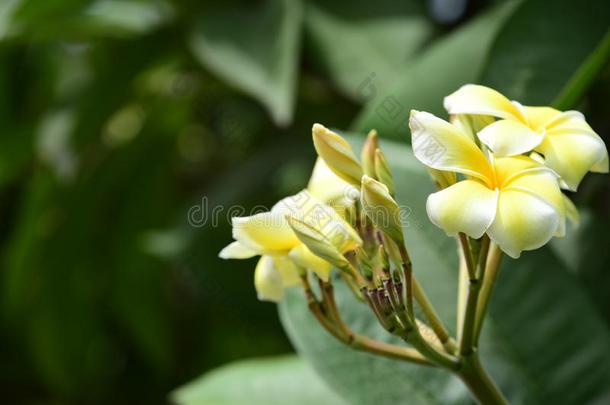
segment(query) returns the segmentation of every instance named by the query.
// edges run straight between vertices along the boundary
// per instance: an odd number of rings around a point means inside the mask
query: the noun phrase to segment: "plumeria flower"
[[[535,249],[544,245],[555,235],[563,235],[565,228],[566,207],[559,185],[557,175],[547,167],[526,156],[495,158],[491,155],[486,156],[468,135],[455,126],[426,112],[412,111],[410,121],[415,156],[430,168],[462,174],[466,178],[446,188],[429,196],[427,202],[427,212],[432,222],[452,236],[462,232],[473,238],[480,238],[486,233],[505,252],[513,258],[519,257],[522,251]]]
[[[523,106],[516,102],[508,99],[497,91],[483,86],[470,84],[464,86],[445,98],[444,105],[450,115],[467,115],[490,116],[500,119],[482,129],[478,134],[479,140],[492,150],[496,156],[513,156],[529,152],[533,150],[543,155],[545,164],[560,175],[566,188],[575,191],[582,179],[588,171],[604,173],[608,173],[608,152],[603,141],[586,122],[584,117],[580,112],[574,111],[563,112],[549,107],[537,107]]]
[[[314,196],[316,194],[326,198],[338,198],[344,185],[340,182],[334,183],[329,169],[317,163],[309,188],[311,192],[306,190],[278,202],[270,211],[246,217],[236,217],[232,219],[234,241],[222,250],[218,256],[225,259],[244,259],[261,255],[255,270],[255,286],[259,299],[278,302],[283,298],[285,288],[299,284],[301,271],[312,271],[323,280],[328,281],[332,265],[314,254],[298,239],[289,224],[287,217],[295,218],[324,233],[329,241],[333,243],[335,248],[342,253],[355,249],[361,242],[357,234],[332,207]]]

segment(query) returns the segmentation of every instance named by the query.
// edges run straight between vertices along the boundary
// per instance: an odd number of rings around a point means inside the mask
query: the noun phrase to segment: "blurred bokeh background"
[[[605,1],[583,3],[596,18],[566,12],[567,0],[548,7],[549,20],[524,18],[548,4],[539,0],[523,12],[523,2],[472,0],[323,1],[273,0],[240,1],[166,0],[0,0],[0,395],[5,403],[164,403],[169,391],[209,369],[233,360],[293,351],[279,323],[274,305],[257,302],[252,280],[255,261],[220,261],[216,253],[230,241],[229,217],[260,205],[268,207],[281,197],[299,190],[306,182],[315,157],[309,134],[313,122],[360,132],[376,126],[383,137],[408,141],[405,117],[411,107],[442,114],[442,97],[466,82],[489,82],[528,103],[549,103],[560,96],[567,80],[597,47],[610,21]],[[594,128],[608,143],[610,79],[604,52],[595,74],[576,100],[564,101],[585,111]],[[594,226],[607,227],[609,193],[608,178],[592,176],[583,184],[579,202],[601,218]],[[610,284],[597,273],[586,272],[581,275],[608,320],[608,290],[594,287]],[[512,60],[528,39],[547,41],[539,57]],[[544,58],[561,61],[540,71]],[[517,23],[509,20],[515,11],[527,14]],[[571,18],[589,30],[570,29]],[[522,74],[511,78],[513,62]],[[609,239],[594,241],[602,247]]]

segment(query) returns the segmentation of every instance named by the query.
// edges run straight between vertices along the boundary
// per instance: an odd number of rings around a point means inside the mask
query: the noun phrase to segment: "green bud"
[[[386,185],[388,189],[391,196],[394,197],[395,195],[395,187],[393,177],[387,161],[383,152],[379,148],[375,152],[375,166],[376,178],[381,182]]]
[[[352,185],[359,186],[363,172],[361,166],[348,142],[342,137],[319,124],[314,124],[312,131],[314,146],[318,154],[325,162],[330,169],[339,177]]]
[[[340,269],[346,268],[349,264],[347,260],[341,253],[325,236],[321,231],[303,221],[287,216],[286,219],[299,240],[314,254],[324,260],[330,263],[334,266]]]
[[[375,151],[379,148],[377,131],[373,129],[369,133],[365,142],[362,149],[361,156],[362,166],[364,173],[373,178],[377,179],[375,167]]]
[[[404,243],[401,221],[401,213],[400,208],[396,202],[391,196],[387,186],[382,183],[364,175],[362,179],[361,194],[361,202],[363,209],[367,216],[376,227],[385,233],[398,244]]]

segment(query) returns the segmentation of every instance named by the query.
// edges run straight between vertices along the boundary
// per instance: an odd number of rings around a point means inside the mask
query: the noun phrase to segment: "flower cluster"
[[[554,236],[564,236],[567,218],[577,221],[577,212],[570,200],[561,192],[561,188],[575,191],[587,171],[608,172],[608,154],[603,141],[589,126],[581,113],[574,111],[562,112],[549,107],[536,107],[524,106],[487,87],[476,85],[466,85],[445,98],[444,105],[450,115],[450,123],[425,112],[412,111],[410,121],[415,157],[434,171],[432,175],[443,178],[438,183],[442,190],[428,197],[427,210],[431,221],[451,235],[462,233],[476,239],[486,234],[505,252],[516,259],[523,250],[531,250],[543,246]]]
[[[395,200],[395,182],[374,130],[369,133],[359,159],[343,137],[319,124],[313,126],[313,143],[319,157],[307,189],[280,201],[269,212],[233,219],[233,241],[219,253],[222,258],[245,258],[261,256],[255,270],[255,284],[260,300],[280,301],[286,287],[301,284],[309,309],[321,326],[340,341],[356,349],[404,361],[445,368],[460,377],[480,403],[507,404],[501,392],[485,372],[478,358],[478,343],[491,292],[496,280],[503,252],[516,259],[524,251],[541,247],[553,237],[565,235],[567,219],[576,222],[579,213],[561,189],[575,191],[587,171],[608,172],[608,154],[604,143],[577,111],[560,112],[549,107],[528,107],[507,99],[498,92],[482,86],[466,85],[447,97],[444,104],[451,118],[446,121],[426,112],[411,111],[410,121],[413,154],[427,167],[439,190],[428,196],[426,208],[431,221],[456,239],[460,247],[460,282],[458,286],[458,338],[451,336],[416,278],[405,242],[401,220],[402,209]],[[335,300],[331,272],[334,267],[357,298],[366,302],[383,328],[406,342],[408,347],[378,341],[357,333],[343,320]],[[315,292],[310,283],[316,279],[320,288]]]
[[[440,190],[428,197],[426,208],[431,221],[450,235],[480,240],[484,235],[511,257],[518,258],[522,251],[540,248],[554,236],[564,236],[567,219],[577,222],[578,213],[561,188],[575,191],[587,171],[608,172],[608,153],[602,140],[591,128],[578,111],[562,112],[549,107],[529,107],[508,99],[496,91],[480,85],[466,85],[445,98],[444,105],[450,116],[449,122],[426,112],[410,111],[413,154],[427,167]],[[399,206],[394,199],[394,183],[389,166],[378,144],[376,131],[371,131],[358,160],[347,140],[318,123],[312,129],[314,145],[319,157],[306,190],[280,201],[270,211],[247,217],[233,218],[233,242],[220,252],[220,257],[240,259],[261,256],[255,271],[255,284],[260,300],[280,301],[286,287],[298,284],[311,272],[326,283],[333,267],[339,269],[357,289],[377,286],[389,278],[388,259],[399,257],[404,245]]]

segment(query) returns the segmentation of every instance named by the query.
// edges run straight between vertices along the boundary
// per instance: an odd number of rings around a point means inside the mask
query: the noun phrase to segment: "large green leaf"
[[[603,0],[587,0],[583,1],[561,0],[550,2],[543,0],[531,0],[523,3],[515,12],[500,32],[493,46],[482,77],[482,82],[498,89],[508,96],[521,102],[531,104],[548,104],[555,101],[559,108],[569,108],[578,100],[599,69],[605,64],[610,50],[610,44],[602,44],[607,33],[610,19],[610,2]],[[579,71],[576,81],[570,79]]]
[[[304,360],[291,356],[263,359],[247,360],[227,365],[204,375],[198,379],[176,390],[172,395],[173,401],[181,405],[203,405],[207,404],[222,405],[282,405],[286,404],[307,405],[315,403],[329,405],[341,405],[345,404],[311,369]]]
[[[428,111],[438,115],[443,114],[442,99],[465,83],[476,81],[483,66],[485,58],[497,31],[501,25],[514,9],[515,2],[509,1],[491,10],[431,45],[426,51],[416,57],[413,63],[398,76],[392,79],[391,88],[385,91],[378,91],[369,100],[353,124],[353,130],[364,132],[375,127],[383,136],[406,137],[409,110],[414,109]],[[372,92],[376,85],[373,79],[367,92]]]
[[[565,238],[555,239],[552,245],[558,257],[562,258],[568,269],[579,277],[584,285],[590,292],[591,297],[606,320],[610,324],[610,273],[607,268],[610,261],[610,250],[606,247],[610,246],[610,220],[589,210],[581,210],[581,222],[579,226],[567,234]]]
[[[547,247],[535,252],[525,253],[519,261],[506,260],[490,308],[490,314],[482,339],[482,360],[512,403],[546,403],[579,404],[601,401],[610,394],[610,334],[607,327],[576,280]],[[440,371],[398,363],[355,352],[342,346],[327,335],[308,313],[300,291],[294,290],[280,308],[282,320],[296,348],[332,386],[338,392],[353,403],[364,404],[395,403],[399,400],[410,403],[459,403],[464,401],[464,392],[459,382]],[[411,211],[405,226],[407,245],[412,254],[416,273],[449,328],[455,330],[456,249],[453,241],[429,223],[425,210],[426,195],[433,190],[427,174],[414,158],[409,148],[396,144],[386,143],[384,147],[394,170],[400,203]],[[380,339],[394,341],[374,325],[374,320],[365,306],[349,296],[343,288],[338,288],[340,308],[346,319],[354,328]]]
[[[343,93],[358,101],[366,101],[375,96],[375,92],[383,92],[401,75],[415,52],[419,50],[432,33],[433,26],[425,16],[423,4],[415,0],[398,2],[390,0],[372,2],[363,0],[345,1],[334,2],[310,2],[306,10],[306,31],[313,46],[311,48],[315,53],[314,61],[319,63]]]
[[[289,124],[293,114],[302,16],[302,6],[298,0],[267,0],[260,9],[253,11],[250,5],[239,8],[208,14],[203,18],[191,37],[191,48],[198,60],[211,71],[234,86],[256,98],[269,110],[275,122],[279,124]]]

